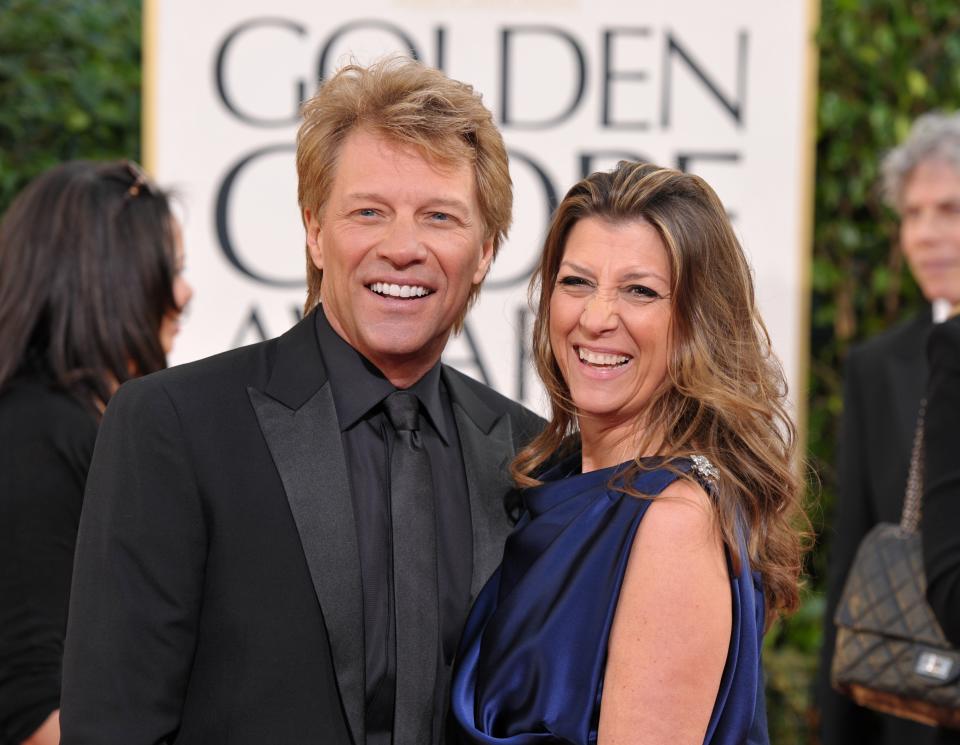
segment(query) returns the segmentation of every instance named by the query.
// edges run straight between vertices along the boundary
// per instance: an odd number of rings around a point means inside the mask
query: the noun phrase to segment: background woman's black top
[[[68,393],[53,388],[41,374],[14,378],[0,392],[0,743],[18,743],[30,736],[59,705],[61,664],[74,550],[85,479],[93,450],[97,426],[96,415]]]

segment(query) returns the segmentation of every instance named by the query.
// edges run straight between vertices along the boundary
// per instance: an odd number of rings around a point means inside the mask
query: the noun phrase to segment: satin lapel
[[[298,408],[291,408],[259,390],[249,388],[248,393],[282,482],[297,527],[311,577],[327,628],[340,695],[354,743],[364,744],[364,665],[362,597],[359,555],[350,488],[333,399],[328,381]]]
[[[504,497],[512,487],[512,480],[509,475],[509,464],[514,454],[511,420],[504,414],[486,430],[471,416],[469,403],[458,401],[454,395],[454,411],[462,450],[469,496],[473,539],[473,566],[471,586],[471,603],[502,560],[504,543],[513,526],[505,510]]]

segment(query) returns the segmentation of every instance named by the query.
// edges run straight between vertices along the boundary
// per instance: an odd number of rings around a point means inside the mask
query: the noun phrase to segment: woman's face
[[[596,216],[579,220],[569,233],[550,304],[550,339],[553,352],[571,395],[585,436],[590,429],[624,429],[624,438],[633,431],[649,400],[667,376],[668,336],[672,313],[670,264],[667,251],[657,231],[646,221],[612,223]]]
[[[176,220],[172,220],[172,224],[175,248],[173,295],[176,308],[167,312],[162,319],[159,334],[161,346],[166,356],[172,351],[175,336],[179,333],[180,327],[179,321],[181,314],[188,304],[194,291],[183,275],[184,265],[184,250],[181,227]]]

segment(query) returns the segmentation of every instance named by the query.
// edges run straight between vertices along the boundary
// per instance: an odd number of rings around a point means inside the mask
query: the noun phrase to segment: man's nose
[[[938,240],[943,230],[944,221],[942,217],[932,210],[925,210],[915,217],[913,228],[915,240],[923,244],[931,243]]]
[[[411,217],[398,216],[393,221],[388,232],[378,246],[378,255],[388,261],[395,267],[399,269],[424,261],[427,254],[427,249],[423,241],[423,236],[415,219]]]

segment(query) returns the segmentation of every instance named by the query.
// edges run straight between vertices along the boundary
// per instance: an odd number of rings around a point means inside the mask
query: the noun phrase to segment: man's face
[[[336,332],[402,388],[414,382],[439,359],[453,325],[462,313],[472,287],[482,281],[492,259],[493,238],[484,240],[485,230],[475,192],[473,168],[466,162],[444,169],[412,149],[361,128],[349,134],[340,149],[336,174],[327,200],[320,215],[304,210],[310,258],[323,273],[321,300],[327,317]]]
[[[931,160],[922,162],[914,168],[904,187],[902,205],[901,241],[909,266],[925,297],[929,300],[945,299],[954,304],[960,302],[960,175],[954,167],[941,161]]]

